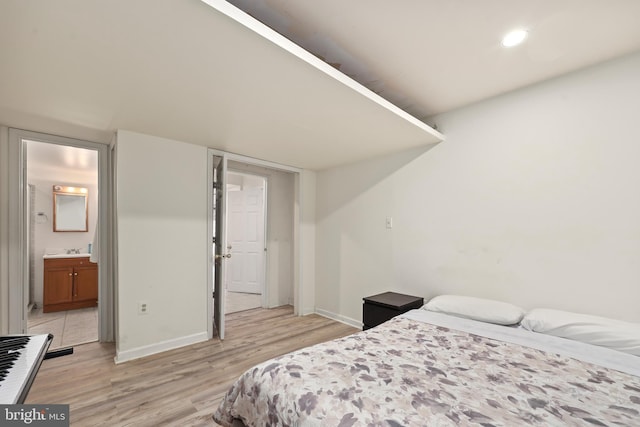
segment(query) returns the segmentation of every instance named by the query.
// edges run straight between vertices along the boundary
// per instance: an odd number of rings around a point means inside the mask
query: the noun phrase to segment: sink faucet
[[[80,252],[80,250],[78,249],[67,249],[66,253],[69,254],[79,254]]]

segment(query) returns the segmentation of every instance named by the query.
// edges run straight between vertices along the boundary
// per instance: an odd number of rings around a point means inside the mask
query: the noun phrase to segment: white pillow
[[[474,297],[453,295],[441,295],[431,299],[423,308],[430,311],[439,312],[475,320],[502,325],[511,325],[516,324],[523,318],[524,310],[514,305],[504,302],[488,299]]]
[[[607,318],[558,310],[546,309],[534,309],[527,313],[521,323],[524,328],[529,330],[610,348],[635,355],[640,357],[640,324]]]

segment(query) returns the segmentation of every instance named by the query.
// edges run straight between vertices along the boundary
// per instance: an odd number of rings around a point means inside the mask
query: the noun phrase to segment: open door
[[[287,232],[288,240],[281,249],[275,244],[272,260],[277,271],[281,272],[280,260],[291,262],[290,277],[284,277],[294,290],[288,301],[294,301],[294,313],[298,315],[304,312],[302,308],[302,282],[300,272],[301,235],[300,228],[300,197],[303,186],[299,184],[301,170],[283,165],[208,148],[208,189],[207,193],[209,213],[207,240],[208,258],[208,278],[205,288],[208,314],[206,320],[209,339],[217,337],[224,340],[225,332],[226,297],[232,266],[229,262],[235,261],[235,256],[230,260],[232,250],[236,250],[235,244],[229,249],[230,239],[234,237],[228,227],[230,219],[227,215],[228,209],[228,187],[233,185],[233,180],[229,178],[228,161],[234,171],[251,175],[266,176],[276,180],[273,188],[282,188],[282,195],[293,193],[290,217],[292,232]],[[264,284],[263,300],[268,296],[269,286]],[[266,208],[267,189],[265,185],[263,193]],[[281,280],[274,280],[274,287],[281,284]],[[293,182],[289,181],[289,173],[293,174]],[[268,267],[268,258],[265,258],[266,270]],[[262,247],[264,255],[266,245]],[[269,274],[263,276],[268,279]]]
[[[212,202],[213,220],[212,229],[213,233],[212,240],[213,264],[212,262],[213,278],[213,323],[218,336],[221,340],[224,339],[225,327],[225,295],[226,265],[225,260],[231,256],[230,254],[225,252],[226,242],[225,222],[226,190],[224,180],[226,175],[227,161],[225,156],[212,154],[212,169],[213,175]]]

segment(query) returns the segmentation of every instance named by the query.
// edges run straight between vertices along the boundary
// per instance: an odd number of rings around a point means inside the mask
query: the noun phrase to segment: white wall
[[[293,258],[294,242],[293,227],[294,223],[293,210],[294,188],[294,174],[279,172],[270,176],[268,182],[268,196],[267,219],[269,224],[268,229],[267,244],[269,264],[268,273],[271,292],[269,296],[269,307],[274,307],[286,304],[293,304],[293,288],[294,284],[293,269]]]
[[[444,292],[497,298],[527,307],[545,306],[640,321],[638,306],[640,299],[640,200],[637,187],[640,180],[640,128],[637,124],[640,101],[640,54],[634,54],[433,118],[448,140],[425,152],[413,151],[318,173],[316,283],[316,308],[360,321],[362,297],[390,289],[430,297]],[[393,216],[394,228],[385,229],[385,216]]]
[[[209,240],[207,233],[207,151],[205,147],[124,131],[118,131],[117,148],[118,296],[117,360],[120,361],[207,339],[207,247]],[[149,312],[143,315],[138,314],[138,304],[143,301],[148,304]]]
[[[301,244],[300,257],[300,271],[295,272],[299,275],[298,279],[302,285],[300,289],[302,296],[295,296],[299,302],[300,306],[299,314],[305,315],[315,311],[315,295],[316,289],[315,284],[316,270],[315,266],[316,244],[316,173],[312,171],[304,170],[300,175],[295,185],[301,187],[301,200],[297,200],[300,219],[300,225],[297,231],[300,235]]]

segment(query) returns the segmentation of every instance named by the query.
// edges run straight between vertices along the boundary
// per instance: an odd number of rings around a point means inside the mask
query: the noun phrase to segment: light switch
[[[391,229],[393,226],[393,221],[392,217],[386,217],[386,227],[387,229]]]

